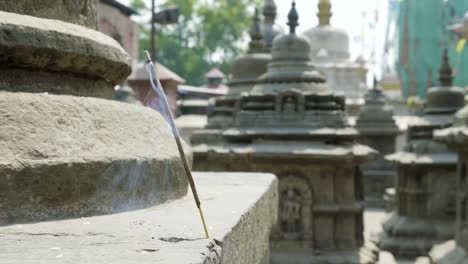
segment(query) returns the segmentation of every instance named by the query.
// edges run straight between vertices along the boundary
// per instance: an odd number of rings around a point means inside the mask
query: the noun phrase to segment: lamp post
[[[161,25],[176,24],[180,15],[178,7],[171,7],[163,9],[156,13],[155,10],[155,0],[152,0],[151,5],[151,19],[150,48],[150,52],[153,59],[156,60],[156,43],[155,39],[156,35],[155,24],[157,23]]]
[[[154,22],[155,12],[155,0],[152,0],[151,3],[151,20],[150,24],[151,24],[150,43],[150,50],[152,58],[156,60],[156,56],[155,37],[155,26]]]

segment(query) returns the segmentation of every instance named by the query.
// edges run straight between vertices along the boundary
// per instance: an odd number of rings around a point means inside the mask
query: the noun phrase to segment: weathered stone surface
[[[113,263],[204,264],[268,264],[269,245],[268,241],[269,231],[276,220],[278,196],[278,183],[274,175],[268,174],[238,173],[194,173],[195,179],[200,192],[203,208],[212,239],[204,239],[204,235],[196,207],[190,194],[179,200],[142,210],[111,215],[58,221],[0,227],[0,259],[5,263],[22,263],[26,264],[39,263]]]
[[[0,11],[0,90],[30,92],[46,92],[58,94],[67,94],[111,98],[114,86],[124,80],[131,73],[131,66],[130,57],[115,40],[99,32],[80,26],[56,20],[46,19]]]
[[[97,11],[97,4],[98,0],[36,0],[32,1],[28,0],[17,0],[11,1],[7,0],[5,1],[0,1],[0,10],[20,14],[50,19],[54,19],[82,25],[95,29],[97,29],[97,22],[98,18]]]
[[[152,206],[165,200],[182,196],[187,192],[186,178],[175,142],[166,121],[156,112],[147,108],[105,100],[79,97],[0,92],[0,122],[2,126],[0,133],[0,188],[0,224],[61,218],[77,217],[115,212]]]

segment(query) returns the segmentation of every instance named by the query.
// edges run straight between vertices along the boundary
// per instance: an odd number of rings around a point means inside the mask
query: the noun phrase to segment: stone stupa
[[[232,75],[228,83],[229,89],[229,93],[225,96],[215,99],[215,105],[212,112],[208,113],[208,121],[207,128],[217,128],[231,125],[234,121],[234,112],[236,108],[236,103],[241,93],[250,91],[257,82],[258,77],[259,77],[267,71],[267,66],[271,59],[271,55],[265,51],[265,45],[264,36],[262,32],[258,11],[256,8],[252,25],[249,32],[251,39],[249,46],[248,53],[235,58],[232,63]]]
[[[264,48],[266,52],[271,53],[271,49],[273,44],[273,41],[275,37],[284,33],[284,30],[278,25],[275,22],[277,14],[277,7],[274,0],[265,0],[263,8],[264,22],[262,25],[262,31],[264,38],[265,42],[265,46]]]
[[[396,142],[396,138],[400,131],[393,117],[393,108],[387,102],[387,100],[382,90],[375,79],[373,89],[370,89],[365,96],[365,102],[357,118],[355,127],[359,132],[360,135],[359,140],[362,144],[366,144],[379,151],[379,159],[375,161],[362,165],[365,200],[367,206],[376,206],[380,207],[384,205],[383,197],[386,189],[392,187],[396,171],[393,165],[384,159],[384,156],[395,152]]]
[[[429,89],[427,93],[427,101],[424,108],[424,115],[409,125],[408,130],[408,140],[403,151],[387,156],[388,160],[397,163],[398,173],[396,180],[396,200],[395,211],[388,214],[383,224],[383,231],[378,239],[377,244],[382,251],[389,251],[398,259],[414,258],[427,255],[432,246],[452,238],[454,234],[454,225],[456,205],[456,194],[453,190],[456,186],[456,173],[457,155],[443,144],[435,141],[433,137],[434,130],[446,128],[452,125],[454,113],[464,106],[464,95],[461,88],[452,86],[452,70],[449,65],[447,49],[445,49],[439,74],[440,86]]]
[[[258,79],[258,83],[247,93],[242,94],[236,101],[235,122],[228,127],[219,130],[215,133],[205,130],[197,132],[192,139],[194,154],[194,168],[198,170],[219,171],[231,171],[272,172],[279,177],[280,204],[279,209],[279,222],[271,237],[271,263],[373,263],[374,259],[364,250],[360,250],[363,243],[363,208],[359,166],[376,153],[366,146],[356,144],[357,131],[349,126],[344,109],[344,98],[335,96],[327,85],[324,77],[314,68],[309,58],[310,48],[307,39],[296,35],[298,17],[294,1],[288,17],[290,32],[274,39],[272,50],[272,60],[268,66],[268,71]]]
[[[332,16],[332,6],[330,0],[320,0],[318,4],[318,11],[319,25],[306,31],[301,35],[308,39],[311,47],[310,52],[310,57],[315,67],[320,71],[324,73],[332,91],[338,95],[345,96],[347,111],[349,114],[356,115],[364,102],[363,97],[366,91],[366,80],[367,70],[365,62],[360,56],[354,61],[350,60],[349,36],[344,30],[335,27],[330,24],[330,20]]]
[[[467,105],[455,114],[454,123],[452,127],[441,130],[435,131],[435,139],[446,144],[452,149],[457,151],[458,155],[457,171],[456,188],[452,191],[456,192],[457,202],[456,214],[455,235],[453,239],[433,247],[429,254],[431,263],[440,264],[461,264],[468,263],[468,204],[467,200],[468,194],[468,182],[467,178],[468,172],[468,107]],[[448,29],[457,34],[461,38],[468,38],[468,12],[464,14],[464,19],[458,23],[451,25]],[[467,101],[465,96],[465,102]]]

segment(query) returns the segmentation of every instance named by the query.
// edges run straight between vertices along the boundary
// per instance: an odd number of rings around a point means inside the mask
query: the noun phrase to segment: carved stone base
[[[457,245],[456,241],[451,240],[441,244],[437,245],[433,247],[429,254],[430,259],[431,263],[438,264],[464,264],[468,263],[468,255],[466,251],[462,248]]]
[[[384,231],[375,238],[373,239],[381,251],[386,251],[390,252],[398,259],[414,259],[420,256],[426,256],[434,245],[444,242],[454,236],[454,225],[452,221],[448,221],[425,219],[405,217],[394,214],[389,214],[383,224]]]

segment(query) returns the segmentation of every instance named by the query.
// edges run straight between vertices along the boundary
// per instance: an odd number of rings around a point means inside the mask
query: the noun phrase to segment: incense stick
[[[154,91],[161,96],[163,105],[167,113],[167,120],[170,126],[177,144],[178,150],[182,160],[185,172],[191,188],[194,199],[200,215],[203,226],[205,232],[206,238],[209,238],[209,235],[201,205],[191,170],[189,166],[188,161],[183,148],[179,133],[175,125],[173,116],[168,103],[167,99],[157,76],[153,62],[149,53],[146,49],[145,51],[145,55],[147,59],[147,63],[151,63],[151,70],[153,75],[156,82],[156,87],[157,91]]]

